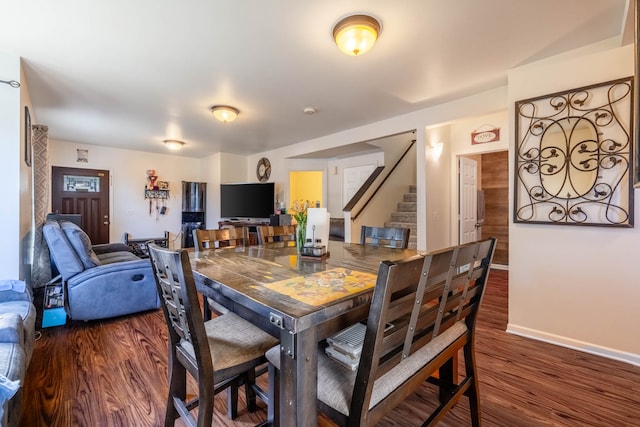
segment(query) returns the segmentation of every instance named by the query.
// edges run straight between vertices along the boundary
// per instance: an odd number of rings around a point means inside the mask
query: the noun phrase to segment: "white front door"
[[[459,159],[459,243],[461,244],[478,240],[477,239],[477,162],[472,159],[461,157]]]

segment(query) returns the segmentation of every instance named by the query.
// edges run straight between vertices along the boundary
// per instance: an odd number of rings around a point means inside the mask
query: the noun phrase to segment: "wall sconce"
[[[180,149],[185,143],[185,142],[179,140],[173,139],[169,139],[163,141],[166,146],[171,150],[176,151]]]
[[[433,162],[438,161],[442,154],[444,145],[442,141],[437,143],[432,143],[430,152],[431,151],[430,155],[431,155]]]
[[[338,48],[344,53],[351,56],[356,56],[364,54],[372,48],[380,33],[381,29],[381,24],[377,19],[371,16],[359,14],[349,16],[339,21],[333,28],[333,37]]]
[[[211,111],[214,117],[221,122],[226,123],[234,121],[239,113],[239,110],[233,107],[224,105],[216,105],[211,108]]]

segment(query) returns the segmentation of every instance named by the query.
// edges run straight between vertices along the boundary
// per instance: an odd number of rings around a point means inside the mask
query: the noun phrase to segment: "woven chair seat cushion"
[[[256,365],[262,362],[266,351],[278,343],[278,340],[234,313],[229,312],[205,322],[205,327],[211,353],[215,374],[216,384],[247,370],[247,366]],[[191,344],[183,340],[181,344],[185,351],[195,359],[194,349]]]
[[[467,327],[463,321],[459,321],[429,343],[410,356],[397,366],[378,379],[374,386],[369,408],[372,408],[435,357],[454,341],[467,332]],[[351,370],[327,356],[323,350],[318,352],[318,388],[317,395],[319,400],[343,414],[348,415],[357,372]],[[279,347],[277,346],[267,351],[266,356],[269,362],[279,369],[280,363],[280,354]]]
[[[452,326],[377,380],[373,389],[369,409],[371,409],[445,349],[454,341],[467,332],[466,323],[458,322]],[[322,351],[319,355],[318,368],[318,399],[327,405],[348,416],[357,371],[352,371],[333,360]]]

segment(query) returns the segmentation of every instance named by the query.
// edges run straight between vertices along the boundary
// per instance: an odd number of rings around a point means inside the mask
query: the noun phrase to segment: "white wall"
[[[357,156],[330,159],[328,162],[328,198],[327,207],[332,218],[343,218],[343,214],[344,202],[343,198],[344,194],[344,169],[372,165],[379,166],[384,165],[385,154],[382,150],[379,152],[370,153]],[[335,169],[335,174],[332,173]]]
[[[202,182],[207,182],[206,201],[206,209],[205,222],[206,228],[218,228],[219,215],[220,211],[219,205],[221,176],[222,172],[221,164],[223,163],[222,158],[222,153],[217,153],[202,160],[203,166],[203,171]]]
[[[426,215],[421,218],[422,225],[426,230],[426,249],[431,251],[451,246],[449,230],[452,222],[451,195],[449,183],[451,175],[449,161],[451,145],[451,125],[444,125],[429,128],[425,130],[426,146],[427,148],[423,158],[426,166],[426,184],[424,191],[426,202]],[[442,151],[437,159],[438,144],[442,144]]]
[[[182,190],[181,181],[191,181],[206,182],[206,160],[170,155],[142,152],[138,151],[50,140],[50,160],[51,166],[109,170],[111,178],[111,213],[110,242],[122,241],[125,232],[130,233],[133,238],[162,237],[165,230],[169,231],[174,247],[180,247],[180,239],[177,238],[181,228],[181,202]],[[156,215],[154,203],[151,216],[149,212],[149,200],[144,199],[144,189],[146,182],[146,171],[155,168],[159,181],[169,181],[170,196],[167,202],[168,211],[166,215]],[[77,149],[88,149],[88,163],[77,162]],[[208,200],[206,205],[210,207],[213,201]]]
[[[524,224],[511,222],[509,229],[510,236],[509,331],[536,338],[623,360],[640,365],[640,265],[638,253],[640,238],[639,223],[633,229],[623,228]],[[634,75],[634,58],[633,45],[600,52],[546,61],[512,70],[509,75],[509,93],[510,149],[514,150],[514,103],[520,100]],[[635,212],[640,212],[640,193],[635,191]],[[510,174],[513,175],[513,159],[510,155]],[[513,193],[513,182],[510,182],[510,199]]]
[[[21,99],[21,89],[17,89],[5,84],[0,84],[0,145],[4,154],[0,157],[0,197],[3,204],[0,217],[0,234],[4,243],[0,246],[0,279],[14,279],[25,278],[20,268],[21,263],[22,241],[26,233],[23,227],[22,211],[21,195],[23,186],[29,185],[24,178],[23,168],[25,167],[22,157],[23,152],[22,137],[23,121]],[[21,80],[20,59],[16,56],[0,54],[0,74],[2,80]]]
[[[27,166],[25,162],[25,132],[31,132],[25,128],[25,106],[29,107],[29,112],[30,120],[32,125],[38,124],[37,118],[31,104],[30,93],[29,94],[28,83],[24,75],[24,69],[20,65],[20,106],[19,110],[20,120],[20,136],[18,146],[19,167],[20,175],[19,179],[20,187],[19,191],[20,205],[20,236],[21,240],[19,270],[20,268],[19,277],[31,282],[31,270],[33,251],[33,243],[34,237],[31,231],[33,226],[33,172],[32,167]]]
[[[20,82],[20,88],[14,88],[7,84],[0,84],[0,144],[2,151],[0,158],[0,199],[4,205],[0,212],[0,234],[3,238],[3,243],[0,247],[0,279],[21,279],[29,281],[32,250],[31,222],[32,218],[32,169],[26,165],[24,158],[25,152],[24,107],[29,106],[32,125],[37,123],[31,104],[27,81],[24,76],[20,58],[14,55],[0,54],[0,75],[2,80]]]
[[[234,155],[235,154],[220,153],[221,164],[220,165],[220,183],[239,183],[246,182],[250,171],[253,173],[253,180],[255,180],[255,168],[249,169],[246,156]]]

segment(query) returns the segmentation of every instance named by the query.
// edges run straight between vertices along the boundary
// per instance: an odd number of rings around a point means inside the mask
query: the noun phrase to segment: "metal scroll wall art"
[[[521,223],[543,223],[573,225],[633,227],[633,183],[631,171],[632,145],[631,127],[633,82],[630,77],[606,83],[516,102],[516,127],[514,221]]]

